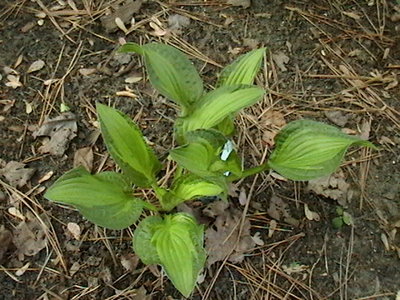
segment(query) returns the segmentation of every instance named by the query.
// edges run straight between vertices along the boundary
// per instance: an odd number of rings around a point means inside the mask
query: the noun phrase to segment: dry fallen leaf
[[[278,111],[271,109],[261,115],[259,123],[261,125],[263,134],[262,139],[262,141],[268,145],[270,147],[274,146],[275,142],[274,139],[279,130],[286,125],[286,122],[284,118],[284,114],[279,111]]]
[[[261,236],[260,232],[256,232],[252,238],[255,244],[259,246],[263,246],[265,244],[261,237]]]
[[[26,272],[30,265],[30,262],[27,263],[16,271],[15,274],[17,276],[21,276]]]
[[[79,149],[75,152],[73,165],[75,169],[75,167],[82,166],[91,173],[93,166],[93,161],[94,157],[92,148],[90,147],[85,147],[80,149]]]
[[[269,223],[268,233],[268,237],[271,238],[273,235],[277,227],[277,222],[273,219],[271,219]]]
[[[38,181],[39,184],[44,182],[48,180],[53,176],[54,172],[55,171],[48,171],[46,174],[41,177]]]
[[[169,31],[162,28],[161,23],[162,22],[150,22],[149,25],[154,31],[152,33],[153,35],[158,36],[164,36],[168,34],[169,32]],[[159,23],[161,24],[158,24]]]
[[[342,127],[346,125],[348,121],[351,116],[351,114],[346,114],[341,111],[325,111],[324,113],[325,115],[330,121],[339,126]]]
[[[46,119],[42,126],[40,128],[33,132],[33,137],[36,138],[39,136],[49,136],[50,140],[44,142],[44,143],[39,149],[39,153],[49,153],[52,155],[60,156],[64,154],[64,153],[68,147],[70,141],[76,136],[77,128],[76,118],[74,114],[70,112],[66,112],[57,117],[50,119]]]
[[[320,219],[320,218],[319,214],[315,212],[310,210],[308,206],[308,204],[304,204],[304,209],[306,218],[311,221],[319,221]]]
[[[125,78],[125,83],[130,83],[128,84],[136,83],[142,80],[142,77],[140,76],[133,76]]]
[[[23,221],[14,229],[13,236],[13,242],[17,249],[16,253],[19,259],[19,260],[23,260],[25,255],[28,256],[33,256],[40,252],[47,244],[47,238],[42,223],[36,218],[32,214],[28,213],[27,220]]]
[[[350,185],[345,181],[345,177],[343,172],[340,169],[339,171],[329,176],[317,179],[311,180],[308,183],[307,189],[319,195],[336,200],[341,204],[345,206],[348,199],[350,195],[349,190]]]
[[[76,240],[80,240],[81,230],[80,226],[76,223],[72,222],[70,222],[67,224],[67,228],[68,230]]]
[[[31,168],[25,168],[25,164],[19,162],[13,161],[11,161],[7,163],[7,164],[4,168],[0,169],[0,176],[2,176],[8,181],[11,186],[17,187],[21,187],[27,184],[28,180],[32,177],[35,171],[35,169]]]
[[[8,213],[17,218],[23,221],[25,220],[25,216],[21,213],[19,209],[13,206],[11,207],[9,207],[7,211],[8,211]]]
[[[84,76],[89,76],[97,72],[97,69],[95,68],[81,68],[80,70],[79,68],[79,73]]]
[[[281,220],[291,225],[296,227],[299,225],[299,221],[291,216],[289,212],[289,207],[287,203],[281,198],[275,195],[272,195],[272,196],[269,203],[269,207],[267,210],[268,215],[269,215],[276,220],[280,221]]]
[[[299,264],[297,263],[293,263],[288,266],[284,265],[282,265],[282,267],[283,271],[287,274],[290,275],[294,273],[297,273],[302,272],[308,269],[308,266]]]
[[[132,253],[129,253],[125,255],[122,255],[120,261],[125,270],[131,272],[135,270],[139,262],[139,258],[136,254]]]
[[[15,104],[15,100],[3,99],[4,100],[0,100],[0,104],[5,106],[2,108],[2,112],[6,112],[10,110],[14,105]]]
[[[118,18],[125,24],[130,22],[132,18],[133,15],[139,11],[142,5],[143,1],[144,0],[127,0],[124,4],[116,9],[115,12],[109,15],[101,17],[101,22],[103,26],[107,32],[114,32],[118,30],[119,28],[115,21],[117,17]]]
[[[70,268],[69,272],[70,276],[74,276],[79,270],[81,267],[80,263],[78,262],[74,262]]]
[[[40,70],[45,66],[45,62],[42,60],[40,59],[36,61],[31,64],[27,71],[27,73],[31,73],[36,72]]]
[[[203,213],[216,216],[215,222],[209,226],[205,233],[205,247],[209,255],[207,261],[207,267],[218,261],[223,261],[228,256],[229,256],[228,260],[234,263],[240,263],[244,258],[244,254],[250,249],[254,248],[255,244],[250,234],[250,221],[246,218],[241,234],[238,241],[238,237],[242,216],[242,212],[236,208],[220,209],[226,205],[226,203],[222,201],[212,202]],[[217,202],[223,202],[225,205],[221,205]]]
[[[178,34],[181,32],[182,28],[186,27],[190,24],[190,20],[188,17],[177,14],[173,14],[175,15],[170,15],[168,18],[168,30],[172,31]]]
[[[19,81],[20,77],[17,75],[7,75],[7,78],[8,82],[6,82],[5,86],[15,89],[22,86],[24,85]]]
[[[13,67],[14,67],[15,70],[22,62],[23,60],[23,56],[22,54],[18,56],[16,62],[15,62]]]
[[[246,205],[246,204],[248,200],[245,188],[243,186],[240,190],[239,196],[238,198],[239,202],[242,206]]]
[[[272,57],[275,62],[280,70],[283,72],[287,71],[287,69],[285,65],[289,62],[290,58],[285,54],[282,52],[278,52],[277,54],[273,54]]]

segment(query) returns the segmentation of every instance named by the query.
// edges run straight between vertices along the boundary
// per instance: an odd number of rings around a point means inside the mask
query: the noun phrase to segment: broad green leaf
[[[147,71],[152,85],[164,96],[181,105],[184,111],[189,110],[190,105],[203,95],[203,83],[196,69],[184,53],[173,47],[164,44],[154,43],[146,44],[142,46],[132,43],[127,43],[120,48],[120,52],[135,52],[144,56]]]
[[[112,157],[127,176],[131,179],[133,183],[139,186],[146,187],[150,186],[155,180],[155,174],[160,170],[161,165],[152,150],[145,141],[140,130],[134,122],[128,117],[117,110],[98,103],[97,110],[101,126],[101,131],[108,150]]]
[[[244,84],[249,85],[253,84],[255,77],[257,73],[260,69],[262,59],[264,55],[266,47],[259,49],[253,50],[239,57],[232,63],[223,69],[219,77],[219,79],[216,85],[217,87],[226,86],[230,86],[240,84]],[[234,124],[232,116],[228,116],[215,127],[222,132],[227,136],[231,136],[234,132]]]
[[[224,68],[220,75],[217,83],[217,87],[223,86],[227,86],[241,84],[245,84],[249,85],[253,84],[255,77],[257,73],[260,69],[262,59],[264,55],[266,48],[262,48],[253,50],[239,57],[231,64]]]
[[[133,241],[132,239],[134,252],[138,255],[144,264],[162,264],[158,256],[157,250],[155,246],[152,242],[152,237],[159,227],[162,227],[163,219],[159,216],[149,216],[140,222],[134,232]]]
[[[81,167],[79,167],[68,172],[59,178],[47,191],[44,196],[51,201],[72,205],[78,209],[84,217],[96,224],[111,229],[122,229],[130,226],[138,219],[142,211],[143,205],[143,201],[130,195],[131,191],[131,187],[129,183],[122,174],[111,172],[106,172],[94,175],[91,175],[88,171]]]
[[[228,191],[227,183],[222,176],[219,180],[216,176],[210,176],[211,180],[207,180],[196,175],[191,173],[182,175],[175,181],[169,192],[164,195],[163,200],[165,210],[171,210],[179,204],[185,201],[195,199],[201,197],[215,196],[219,196],[225,199]]]
[[[281,131],[276,137],[276,146],[270,157],[268,163],[270,167],[288,179],[297,180],[309,180],[320,177],[326,176],[334,172],[339,166],[348,148],[353,145],[365,146],[375,148],[374,144],[356,137],[345,134],[335,127],[319,122],[308,120],[299,120],[290,123],[285,127]]]
[[[224,192],[223,188],[217,184],[207,181],[193,174],[187,174],[181,176],[174,184],[172,190],[176,196],[180,198],[185,200],[189,200],[193,199],[197,197],[210,196],[217,196]]]
[[[187,298],[193,290],[198,276],[204,265],[206,258],[206,254],[203,245],[203,237],[204,231],[203,226],[197,224],[193,217],[187,214],[182,213],[178,213],[174,215],[169,215],[165,217],[163,226],[159,226],[152,239],[152,243],[156,246],[158,256],[165,271],[176,288]]]
[[[226,118],[236,113],[242,109],[255,103],[262,98],[264,91],[263,89],[253,86],[234,85],[236,86],[224,86],[208,93],[198,100],[191,114],[188,116],[177,119],[176,123],[177,135],[178,140],[184,141],[184,136],[187,132],[196,130],[197,129],[207,129],[215,127]]]

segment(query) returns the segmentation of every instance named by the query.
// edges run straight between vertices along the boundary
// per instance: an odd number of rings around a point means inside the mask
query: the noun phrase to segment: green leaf
[[[134,252],[138,255],[144,264],[162,264],[158,256],[157,250],[155,246],[152,242],[152,238],[157,229],[163,225],[163,219],[159,216],[148,216],[143,220],[139,223],[134,233],[133,240],[132,238]]]
[[[111,229],[122,229],[130,226],[138,219],[142,211],[143,205],[143,201],[130,195],[131,191],[131,187],[129,183],[122,174],[112,172],[108,172],[92,175],[81,166],[68,172],[59,178],[47,191],[44,196],[48,199],[52,201],[75,206],[81,213],[86,218],[96,224]]]
[[[227,139],[218,131],[210,129],[208,130],[200,129],[186,133],[185,138],[188,144],[175,148],[170,151],[170,157],[185,169],[200,176],[207,176],[209,168],[214,161],[219,158],[219,153],[226,142]]]
[[[145,141],[140,130],[134,122],[128,117],[117,110],[101,104],[97,102],[97,110],[101,126],[101,131],[108,150],[112,157],[127,176],[138,186],[147,187],[155,182],[155,175],[160,170],[161,165],[152,150]]]
[[[188,144],[175,148],[170,151],[170,157],[185,169],[207,180],[213,181],[227,172],[231,172],[237,174],[241,174],[241,165],[240,160],[236,153],[232,148],[227,155],[225,153],[224,147],[228,144],[232,144],[218,131],[211,129],[200,129],[188,132],[185,136]]]
[[[319,122],[308,120],[299,120],[290,123],[282,129],[275,139],[276,143],[275,149],[272,153],[268,162],[269,166],[286,178],[294,180],[309,180],[329,175],[335,171],[339,166],[348,148],[353,145],[365,146],[375,148],[374,144],[356,137],[345,134],[335,127]]]
[[[343,226],[344,225],[342,217],[336,217],[332,219],[332,224],[335,229],[341,229]]]
[[[192,113],[188,116],[177,119],[176,123],[177,135],[178,140],[183,141],[186,133],[198,129],[207,129],[215,127],[226,118],[231,116],[242,109],[255,103],[262,98],[264,91],[263,89],[253,86],[234,85],[236,86],[224,86],[208,93],[201,98],[200,98],[193,109]]]
[[[140,257],[145,264],[158,264],[162,265],[169,278],[177,289],[186,297],[193,291],[197,278],[205,263],[206,255],[203,245],[203,241],[204,229],[202,225],[198,225],[193,217],[184,213],[179,213],[172,215],[166,215],[164,219],[158,216],[150,216],[141,221],[135,231],[133,239],[133,245],[135,253]]]
[[[198,176],[194,174],[183,174],[176,180],[168,193],[164,194],[162,201],[164,205],[164,209],[168,211],[171,210],[182,202],[194,199],[201,197],[214,196],[219,196],[225,199],[228,191],[226,180],[222,177],[220,181],[215,177],[209,177],[213,180],[207,180]]]
[[[185,112],[190,106],[194,102],[203,95],[203,83],[196,69],[184,53],[173,47],[164,44],[154,43],[146,44],[142,46],[132,43],[127,43],[120,48],[120,52],[135,52],[144,56],[147,71],[152,85],[164,96],[179,104]]]
[[[239,57],[231,64],[224,68],[220,75],[217,83],[217,87],[223,86],[227,86],[241,84],[245,84],[249,85],[253,84],[256,75],[260,68],[262,59],[264,55],[266,48],[259,48],[251,51]]]
[[[344,211],[343,214],[342,218],[344,223],[347,225],[354,225],[353,219],[351,215],[348,213]]]
[[[165,271],[176,288],[187,298],[193,290],[198,276],[204,265],[206,257],[205,251],[203,247],[203,237],[204,231],[203,226],[197,224],[194,218],[188,214],[178,213],[174,215],[170,215],[165,217],[163,226],[160,226],[152,238],[152,242],[156,247],[158,256]]]
[[[225,136],[230,137],[234,135],[235,131],[234,117],[233,115],[225,118],[219,123],[215,126],[215,130],[216,129],[225,135]]]
[[[176,196],[180,198],[186,200],[190,200],[198,197],[209,196],[217,196],[224,192],[223,188],[217,184],[207,181],[193,174],[187,174],[179,177],[177,181],[173,184],[172,190]]]

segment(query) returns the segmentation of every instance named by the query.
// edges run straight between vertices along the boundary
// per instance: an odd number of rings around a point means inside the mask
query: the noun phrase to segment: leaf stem
[[[258,166],[244,170],[239,176],[233,176],[235,175],[228,177],[229,182],[230,181],[235,181],[244,178],[266,171],[270,169],[270,167],[267,160],[267,162],[264,163]]]

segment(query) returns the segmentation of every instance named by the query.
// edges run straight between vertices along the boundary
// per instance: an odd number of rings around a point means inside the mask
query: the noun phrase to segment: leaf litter
[[[10,231],[3,226],[5,225],[1,225],[0,228],[0,263],[1,265],[3,261],[6,253],[11,246],[13,237],[11,231]]]
[[[26,165],[23,163],[15,161],[11,161],[6,164],[4,168],[0,169],[0,176],[3,176],[8,182],[11,186],[16,187],[22,187],[26,185],[27,183],[31,178],[35,172],[35,168],[25,168]]]
[[[27,73],[31,73],[36,72],[40,70],[45,66],[45,62],[42,60],[40,59],[32,63],[29,67],[27,71]]]
[[[267,210],[268,215],[274,219],[278,221],[282,221],[293,226],[298,227],[299,225],[299,220],[296,219],[291,216],[289,212],[289,206],[282,198],[277,196],[278,195],[272,195],[272,196],[269,202],[269,206]]]
[[[128,0],[121,6],[116,6],[114,12],[106,16],[101,17],[101,22],[106,31],[111,33],[116,31],[120,28],[116,22],[116,19],[119,19],[118,23],[122,22],[124,24],[130,22],[135,13],[139,12],[143,2],[143,0]]]
[[[209,228],[205,231],[205,246],[206,250],[209,254],[207,262],[208,267],[216,262],[225,260],[226,257],[229,256],[228,260],[233,263],[239,263],[243,261],[246,252],[247,252],[254,248],[256,244],[251,235],[250,234],[250,222],[248,218],[245,218],[242,231],[240,232],[240,226],[242,218],[242,211],[233,207],[229,207],[229,203],[221,201],[217,201],[208,205],[203,211],[204,214],[215,219],[214,223],[210,224]]]
[[[65,112],[59,116],[51,119],[46,119],[42,126],[33,132],[33,137],[36,138],[40,136],[46,136],[50,138],[49,140],[45,140],[43,144],[39,149],[39,152],[43,154],[46,153],[57,156],[62,156],[68,147],[70,142],[76,135],[77,131],[77,127],[76,118],[74,114],[70,112]]]
[[[74,168],[80,166],[82,166],[91,173],[93,166],[93,160],[94,158],[93,151],[91,147],[86,147],[78,149],[75,153],[73,165]]]
[[[26,220],[21,222],[13,231],[13,242],[17,249],[16,253],[19,260],[23,261],[25,256],[33,256],[37,254],[46,247],[48,242],[45,231],[41,222],[30,213],[28,212],[26,216]]]
[[[339,171],[329,176],[317,179],[311,180],[308,182],[307,189],[319,195],[335,200],[337,200],[340,205],[346,206],[347,202],[352,198],[352,191],[349,184],[345,180],[345,174],[340,169]]]

